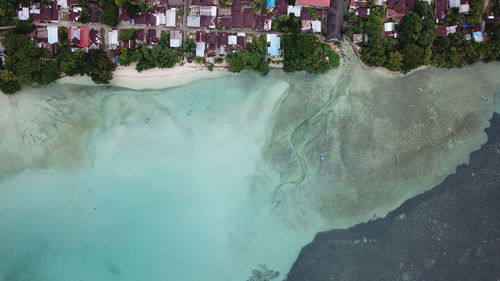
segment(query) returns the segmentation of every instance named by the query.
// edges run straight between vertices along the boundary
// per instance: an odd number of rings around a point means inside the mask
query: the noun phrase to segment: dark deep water
[[[319,233],[311,244],[304,247],[288,275],[287,281],[315,281],[338,280],[360,281],[419,280],[467,281],[476,280],[500,280],[500,115],[495,113],[491,121],[491,127],[485,130],[488,135],[488,141],[477,151],[471,153],[469,165],[460,165],[454,174],[447,177],[445,181],[426,193],[417,196],[407,201],[401,206],[388,214],[385,218],[360,224],[345,230],[335,230]]]

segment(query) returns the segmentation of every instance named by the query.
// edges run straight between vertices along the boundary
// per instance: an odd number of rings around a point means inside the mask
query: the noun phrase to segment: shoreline
[[[216,68],[212,71],[207,70],[205,66],[188,65],[184,65],[161,69],[155,68],[139,72],[135,71],[135,64],[128,66],[118,66],[113,73],[113,78],[108,85],[110,86],[127,88],[135,90],[157,89],[170,88],[180,86],[200,80],[223,77],[231,74],[226,68],[221,67]],[[75,76],[71,77],[64,77],[55,82],[59,84],[97,85],[87,76]]]

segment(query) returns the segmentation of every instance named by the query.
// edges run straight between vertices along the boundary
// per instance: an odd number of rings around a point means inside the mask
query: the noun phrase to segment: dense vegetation
[[[486,30],[491,40],[483,42],[474,42],[474,40],[466,40],[463,32],[458,32],[445,37],[436,37],[434,32],[436,25],[431,6],[426,1],[418,1],[415,8],[415,12],[408,12],[397,26],[398,40],[383,37],[383,23],[385,19],[385,9],[381,6],[376,6],[371,9],[370,15],[366,18],[357,17],[354,13],[350,13],[345,17],[349,23],[345,31],[346,35],[352,38],[352,34],[367,34],[368,40],[359,44],[362,46],[361,57],[364,62],[371,66],[378,66],[385,67],[393,71],[401,71],[405,73],[422,65],[432,65],[442,67],[459,67],[476,62],[481,59],[488,61],[500,58],[500,25],[486,25]],[[448,12],[447,19],[448,23],[460,25],[466,23],[471,24],[478,23],[481,15],[482,0],[472,0],[471,5],[471,11],[468,15],[460,14],[457,9],[452,9]]]
[[[144,0],[114,0],[115,4],[119,6],[124,8],[129,15],[133,17],[135,15],[140,12],[148,11],[149,7],[148,3]]]
[[[227,61],[229,69],[232,71],[239,72],[244,69],[255,71],[262,74],[267,74],[269,71],[269,65],[266,59],[266,48],[267,44],[265,35],[261,35],[254,43],[248,43],[244,52],[233,52],[227,55],[226,61]]]
[[[28,35],[35,28],[31,24],[24,22],[19,22],[16,28],[9,30],[2,41],[5,48],[6,59],[4,64],[0,69],[0,89],[5,93],[13,93],[20,89],[20,84],[31,84],[46,85],[51,83],[58,79],[63,75],[73,76],[74,75],[89,75],[95,83],[102,84],[108,83],[112,78],[112,73],[116,67],[103,49],[95,49],[91,50],[87,53],[81,51],[71,52],[67,52],[67,31],[61,28],[60,33],[61,41],[57,47],[58,54],[54,55],[44,48],[37,48]]]
[[[274,20],[272,22],[272,30],[275,30],[280,32],[291,33],[297,33],[301,31],[301,21],[299,17],[296,17],[293,13],[289,15],[280,15],[276,16]]]
[[[298,33],[296,34],[283,35],[284,59],[284,71],[289,72],[300,70],[304,70],[313,73],[323,73],[333,68],[338,66],[340,62],[340,58],[338,54],[332,50],[330,46],[322,42],[315,36],[311,34]]]
[[[176,49],[169,47],[169,34],[165,32],[162,32],[159,42],[151,48],[141,45],[134,49],[122,49],[119,58],[119,63],[122,65],[127,66],[135,62],[136,63],[136,70],[139,72],[156,67],[161,68],[169,68],[173,67],[182,60],[183,56],[184,48],[180,48]],[[195,42],[190,42],[189,47],[193,47],[191,43]]]

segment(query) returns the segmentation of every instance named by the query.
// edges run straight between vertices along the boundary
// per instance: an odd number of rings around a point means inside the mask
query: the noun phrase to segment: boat
[[[489,100],[487,97],[483,96],[480,97],[480,98],[486,101],[490,101]]]

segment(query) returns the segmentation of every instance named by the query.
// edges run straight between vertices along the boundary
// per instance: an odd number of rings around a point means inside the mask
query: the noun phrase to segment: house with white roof
[[[47,34],[48,44],[53,44],[58,43],[58,26],[52,25],[51,26],[47,26]]]
[[[168,27],[175,27],[176,25],[176,16],[177,8],[170,8],[172,9],[167,9],[165,14],[166,16],[165,25]]]
[[[110,50],[114,50],[118,48],[119,43],[118,38],[118,30],[114,29],[108,31],[108,47]]]
[[[182,40],[182,35],[180,31],[181,30],[173,30],[171,31],[170,32],[170,47],[176,48],[181,46]]]

